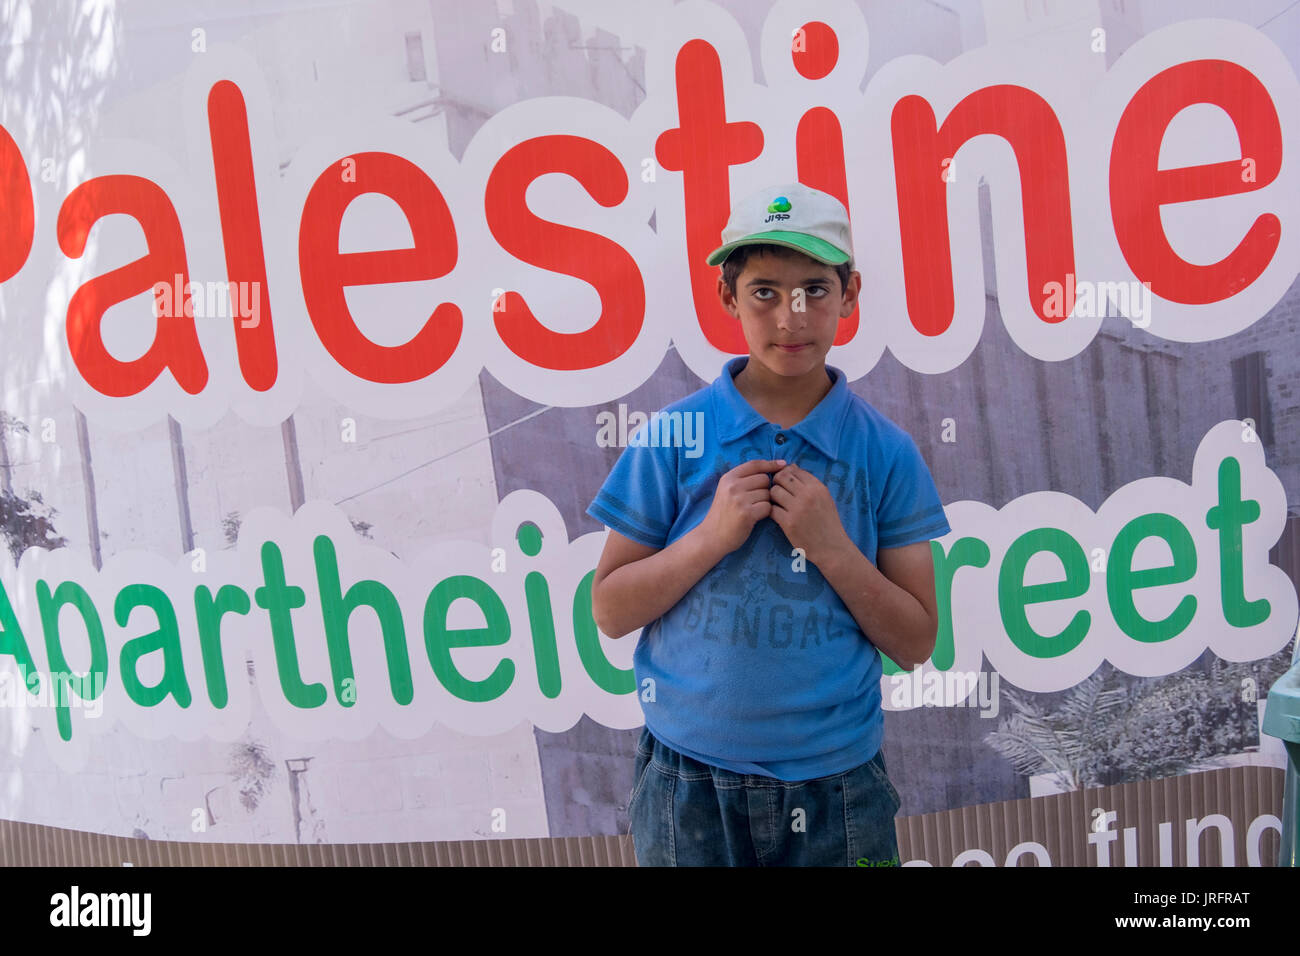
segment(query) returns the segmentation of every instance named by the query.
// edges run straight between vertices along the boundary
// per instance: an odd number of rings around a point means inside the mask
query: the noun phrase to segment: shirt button
[[[784,434],[779,433],[775,436],[775,440],[777,444],[782,444],[786,441]]]

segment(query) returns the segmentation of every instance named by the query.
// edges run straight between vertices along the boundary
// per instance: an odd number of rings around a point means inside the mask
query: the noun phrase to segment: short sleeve
[[[877,514],[877,548],[893,548],[944,536],[952,530],[946,518],[939,495],[928,468],[913,439],[904,433],[888,475]]]
[[[629,441],[586,513],[626,537],[651,547],[664,548],[677,515],[677,487],[675,450],[671,447],[633,444]]]

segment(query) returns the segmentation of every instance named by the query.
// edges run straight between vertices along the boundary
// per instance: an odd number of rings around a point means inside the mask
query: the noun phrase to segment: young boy
[[[909,435],[848,389],[843,372],[824,363],[841,318],[852,314],[860,290],[845,207],[831,196],[795,183],[751,195],[737,204],[708,264],[723,264],[717,287],[722,306],[740,322],[750,354],[729,360],[715,383],[665,407],[703,423],[703,453],[692,456],[643,427],[619,458],[587,513],[611,529],[593,582],[593,615],[602,633],[616,638],[644,627],[634,652],[634,671],[645,718],[628,813],[640,865],[849,865],[897,860],[894,818],[901,803],[883,765],[880,650],[906,670],[928,659],[936,642],[937,614],[930,540],[951,531],[927,467]]]

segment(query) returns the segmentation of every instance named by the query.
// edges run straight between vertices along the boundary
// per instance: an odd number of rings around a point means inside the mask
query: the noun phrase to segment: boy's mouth
[[[775,343],[777,347],[788,352],[796,352],[808,347],[809,347],[810,343],[787,345],[779,343]]]

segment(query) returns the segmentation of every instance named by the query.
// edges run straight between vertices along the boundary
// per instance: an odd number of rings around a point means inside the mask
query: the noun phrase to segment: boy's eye
[[[812,298],[822,298],[829,294],[829,287],[821,284],[811,284],[805,288],[805,295]],[[776,292],[769,287],[757,287],[752,294],[761,301],[769,301],[776,296]]]

